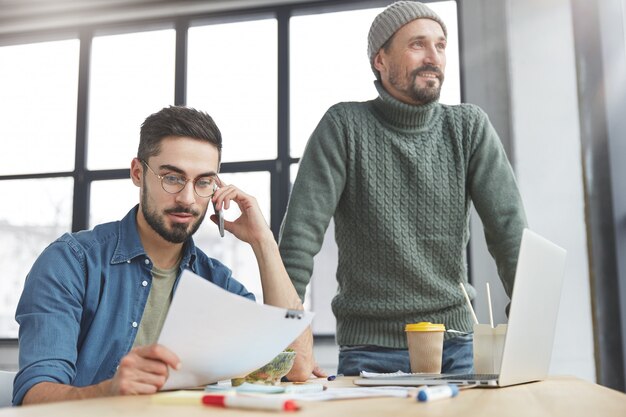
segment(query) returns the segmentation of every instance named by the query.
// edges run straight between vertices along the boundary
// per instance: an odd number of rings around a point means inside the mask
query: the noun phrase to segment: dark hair
[[[140,141],[138,149],[137,156],[140,160],[147,161],[152,156],[159,155],[161,140],[168,136],[187,137],[208,142],[216,146],[218,151],[218,161],[221,161],[222,141],[221,134],[213,119],[206,113],[189,107],[181,106],[170,106],[162,109],[146,118],[141,126],[140,133]]]

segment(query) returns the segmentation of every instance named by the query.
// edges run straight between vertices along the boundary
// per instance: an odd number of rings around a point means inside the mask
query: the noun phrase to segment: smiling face
[[[146,162],[150,169],[144,167],[139,159],[133,160],[131,172],[135,185],[139,186],[141,195],[138,222],[140,229],[147,230],[149,238],[156,239],[163,239],[168,242],[178,244],[182,243],[197,231],[205,216],[211,199],[198,196],[194,190],[194,179],[217,174],[219,155],[217,148],[209,143],[186,137],[166,137],[161,141],[159,154],[149,158]],[[168,174],[178,174],[190,179],[179,193],[171,194],[164,190],[157,175],[163,176]]]
[[[425,104],[438,99],[443,81],[446,62],[445,50],[446,46],[446,39],[442,28],[436,21],[424,18],[411,21],[399,29],[378,53],[374,60],[374,66],[380,73],[382,85],[393,97],[405,103],[414,105]]]

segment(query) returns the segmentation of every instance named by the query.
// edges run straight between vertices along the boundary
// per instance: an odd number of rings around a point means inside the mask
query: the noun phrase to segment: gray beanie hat
[[[433,20],[440,24],[446,37],[447,37],[447,30],[443,21],[434,11],[424,4],[416,1],[397,1],[389,6],[378,15],[376,17],[371,25],[368,37],[368,55],[371,67],[375,75],[379,78],[379,74],[374,65],[374,59],[381,47],[404,25],[416,19],[425,18]]]

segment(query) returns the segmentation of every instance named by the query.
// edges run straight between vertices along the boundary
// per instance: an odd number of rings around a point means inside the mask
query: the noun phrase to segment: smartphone
[[[218,219],[218,224],[219,232],[221,237],[224,237],[224,223],[223,210],[218,210],[214,202],[213,204],[214,210],[216,215]],[[215,185],[214,190],[214,192],[217,188],[217,185]]]
[[[218,224],[219,232],[221,237],[224,237],[224,223],[223,210],[218,210],[215,205],[216,204],[213,204],[214,210],[216,215],[218,219]]]

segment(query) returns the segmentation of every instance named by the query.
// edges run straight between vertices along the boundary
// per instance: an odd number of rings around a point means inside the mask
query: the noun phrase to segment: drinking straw
[[[489,282],[486,282],[486,286],[488,302],[489,313],[490,325],[492,329],[494,327],[493,316],[492,305],[490,293],[490,289]]]
[[[478,321],[470,300],[465,288],[462,282],[459,283],[464,295],[467,302],[467,304],[471,313],[475,324],[476,324],[480,323]]]

